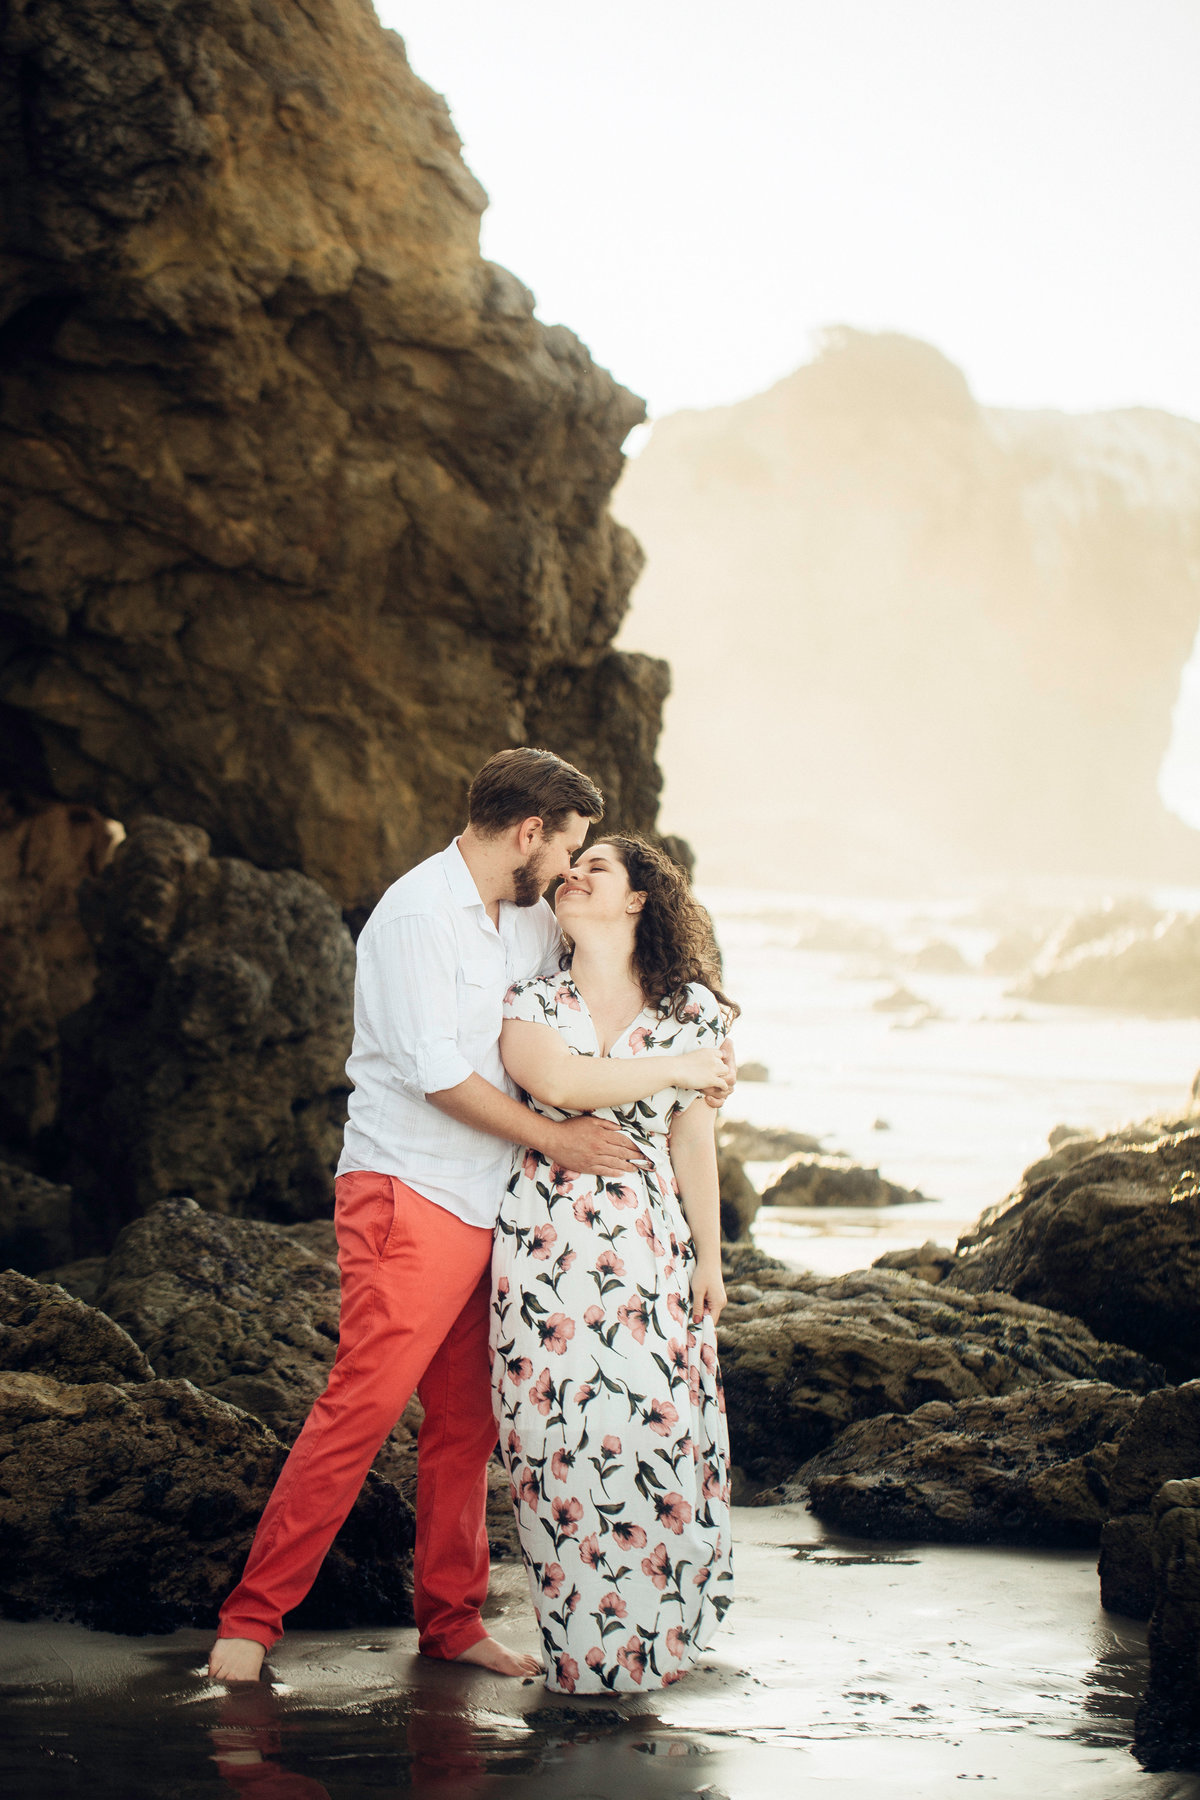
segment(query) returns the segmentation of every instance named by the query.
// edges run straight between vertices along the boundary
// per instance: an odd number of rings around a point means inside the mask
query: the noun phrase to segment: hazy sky
[[[447,96],[471,166],[492,196],[482,231],[485,254],[513,269],[536,293],[542,318],[572,325],[599,360],[661,412],[743,398],[807,359],[812,329],[834,322],[907,331],[933,342],[961,365],[985,402],[1079,410],[1143,402],[1200,417],[1200,0],[669,0],[379,0],[380,17],[405,37],[416,72]]]

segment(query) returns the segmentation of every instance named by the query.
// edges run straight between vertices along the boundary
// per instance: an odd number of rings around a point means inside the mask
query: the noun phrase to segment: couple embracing
[[[306,1594],[374,1459],[415,1390],[421,1403],[413,1599],[423,1654],[526,1677],[543,1666],[490,1637],[480,1615],[488,1584],[487,1465],[499,1437],[542,1640],[547,1687],[567,1694],[633,1691],[672,1682],[694,1665],[731,1600],[728,1446],[715,1338],[723,1293],[713,1110],[732,1088],[731,1004],[721,992],[711,929],[682,872],[654,845],[619,835],[582,845],[603,810],[600,792],[578,769],[547,751],[516,749],[492,757],[472,783],[463,835],[387,889],[359,938],[349,1116],[335,1190],[341,1301],[339,1347],[327,1386],[295,1443],[261,1519],[241,1581],[224,1605],[209,1672],[220,1680],[255,1679],[289,1612]],[[541,896],[560,877],[554,911]]]

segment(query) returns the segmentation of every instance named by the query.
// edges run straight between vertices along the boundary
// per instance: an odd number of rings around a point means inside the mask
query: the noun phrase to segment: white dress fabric
[[[500,1213],[493,1256],[492,1379],[501,1450],[510,1477],[523,1554],[546,1653],[549,1689],[569,1693],[642,1691],[678,1680],[705,1649],[732,1599],[728,1437],[713,1321],[691,1324],[690,1276],[695,1254],[668,1155],[668,1131],[676,1112],[699,1099],[694,1092],[667,1087],[625,1108],[597,1109],[643,1146],[653,1166],[620,1180],[566,1173],[534,1150],[519,1151]],[[617,1058],[682,1053],[721,1041],[725,1028],[712,991],[692,983],[681,1020],[646,1008],[607,1053]],[[576,1055],[599,1056],[599,1042],[586,1004],[567,974],[518,982],[505,998],[505,1016],[554,1026]],[[570,1116],[537,1101],[529,1102],[550,1118]]]

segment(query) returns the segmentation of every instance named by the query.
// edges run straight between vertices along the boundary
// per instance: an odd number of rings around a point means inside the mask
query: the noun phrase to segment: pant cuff
[[[473,1620],[465,1623],[455,1630],[446,1632],[422,1634],[418,1646],[421,1654],[434,1658],[450,1661],[454,1660],[466,1650],[490,1635],[479,1616]]]

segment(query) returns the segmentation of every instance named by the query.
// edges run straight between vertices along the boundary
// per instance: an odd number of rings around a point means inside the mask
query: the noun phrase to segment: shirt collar
[[[443,853],[443,867],[451,894],[456,904],[464,908],[484,905],[473,877],[459,849],[459,840],[457,836]]]

